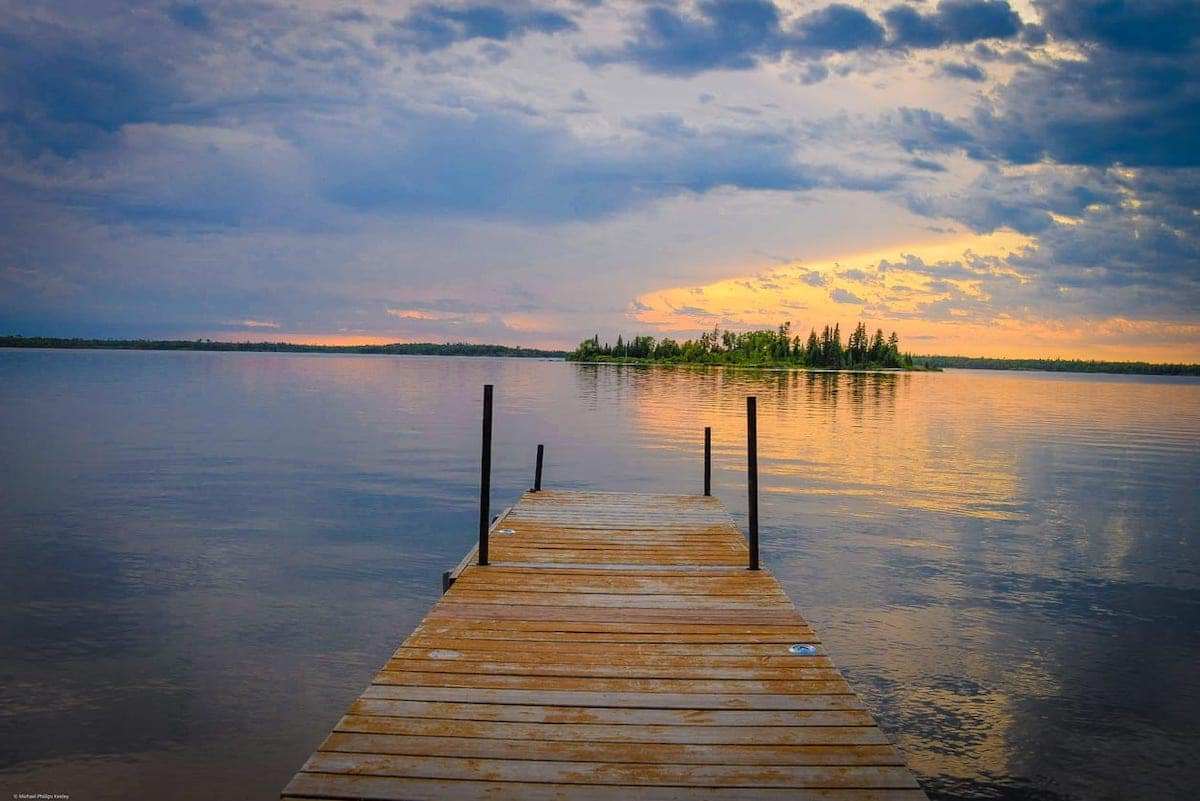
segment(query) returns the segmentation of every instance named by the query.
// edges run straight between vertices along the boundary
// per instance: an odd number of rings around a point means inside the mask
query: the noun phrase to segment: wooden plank
[[[733,635],[762,636],[785,636],[792,632],[812,632],[807,624],[797,615],[780,623],[763,623],[756,618],[718,624],[698,621],[711,619],[706,615],[702,619],[697,615],[690,621],[680,621],[677,614],[659,622],[623,620],[619,622],[591,615],[582,615],[577,612],[566,618],[533,620],[510,616],[503,619],[495,617],[495,610],[487,609],[489,617],[472,617],[462,604],[454,607],[440,602],[417,628],[417,631],[432,631],[447,627],[453,628],[498,626],[505,631],[545,631],[617,633],[645,633],[655,635],[676,633],[700,636]]]
[[[372,682],[377,685],[404,686],[408,685],[458,687],[485,689],[537,689],[572,691],[618,692],[637,692],[751,694],[807,693],[822,694],[853,694],[843,679],[829,680],[800,679],[780,680],[736,679],[656,678],[514,675],[501,674],[405,671],[380,671]]]
[[[739,574],[721,574],[711,577],[698,577],[687,575],[637,575],[591,572],[584,574],[569,572],[556,572],[547,569],[539,571],[514,571],[511,575],[491,576],[473,570],[458,579],[460,588],[482,591],[509,591],[517,589],[528,592],[573,593],[578,594],[603,593],[666,594],[692,596],[717,595],[751,595],[786,596],[776,584],[758,578],[750,579]]]
[[[461,653],[463,658],[474,658],[475,654],[481,655],[515,650],[528,654],[547,652],[577,654],[589,654],[618,657],[625,655],[675,655],[703,657],[772,657],[810,660],[828,657],[798,657],[788,654],[788,646],[797,642],[792,639],[774,643],[736,642],[664,642],[657,640],[638,642],[598,642],[587,640],[514,640],[510,638],[470,638],[454,636],[433,637],[414,635],[408,638],[394,656],[402,649],[454,650]]]
[[[559,607],[576,606],[593,609],[624,608],[698,610],[732,609],[737,610],[791,610],[792,604],[784,597],[734,596],[680,596],[660,594],[604,594],[598,593],[586,594],[508,591],[479,591],[470,593],[469,602],[473,604],[492,604]],[[447,599],[447,603],[460,602],[461,596]]]
[[[389,734],[477,737],[496,739],[558,741],[603,741],[613,743],[636,743],[751,744],[767,741],[779,745],[886,745],[889,741],[875,725],[845,726],[698,726],[581,724],[575,723],[530,723],[414,718],[348,714],[335,726],[335,731]]]
[[[598,663],[611,666],[655,667],[682,667],[693,666],[706,669],[737,667],[808,671],[817,668],[832,669],[832,661],[826,656],[795,656],[778,647],[777,653],[762,654],[746,653],[711,653],[705,649],[668,653],[648,645],[636,646],[632,649],[583,650],[572,647],[531,649],[506,647],[458,650],[447,647],[418,647],[405,644],[393,654],[392,660],[433,660],[437,662],[497,662],[548,666],[557,664],[586,665]],[[405,663],[404,667],[411,667],[412,663]],[[437,645],[449,646],[444,642]]]
[[[554,705],[527,705],[415,701],[360,697],[351,707],[350,714],[398,717],[414,717],[459,720],[541,723],[575,723],[631,725],[780,726],[871,726],[873,721],[865,710],[807,710],[761,711],[694,709],[656,709],[617,707],[585,707]]]
[[[468,638],[478,636],[485,638],[518,639],[531,635],[559,634],[578,635],[582,639],[593,638],[597,641],[732,642],[785,642],[794,636],[807,637],[815,636],[806,623],[789,624],[784,626],[726,625],[716,626],[699,623],[668,623],[664,624],[614,623],[604,620],[525,621],[517,620],[474,619],[462,614],[452,617],[423,621],[414,632],[430,636],[447,636]]]
[[[701,764],[581,762],[487,759],[471,759],[383,754],[353,754],[319,751],[312,756],[303,768],[305,772],[479,781],[573,784],[731,787],[752,788],[784,787],[821,788],[913,788],[917,786],[911,774],[904,767],[865,765],[838,765],[738,766]]]
[[[746,571],[746,543],[716,498],[544,491],[526,495],[493,526],[488,567],[466,559],[454,570],[456,581],[389,660],[284,791],[284,798],[469,799],[612,799],[729,801],[804,798],[850,801],[916,801],[924,796],[893,746],[834,666],[819,640],[768,571]],[[796,655],[788,650],[797,643],[816,647],[813,655]]]
[[[381,698],[426,701],[527,705],[536,704],[578,707],[673,709],[798,710],[865,709],[856,695],[774,694],[737,695],[710,693],[639,693],[530,690],[506,690],[411,686],[371,685],[362,693],[361,698]]]
[[[380,675],[402,672],[420,672],[430,674],[480,674],[489,676],[562,677],[699,680],[833,680],[841,677],[836,669],[816,667],[775,667],[706,665],[619,664],[603,663],[586,664],[567,661],[545,663],[406,659],[391,659]]]
[[[702,614],[690,614],[686,609],[664,610],[649,608],[608,609],[601,613],[589,608],[568,609],[535,605],[516,605],[471,603],[470,598],[459,595],[453,598],[446,597],[427,615],[426,620],[440,621],[447,618],[466,617],[477,619],[505,620],[582,621],[601,619],[606,622],[623,623],[637,623],[646,622],[687,624],[702,618],[709,625],[748,623],[759,625],[805,625],[800,617],[790,608],[711,610]]]
[[[471,759],[485,758],[615,762],[734,765],[903,765],[903,760],[891,745],[782,745],[757,743],[752,745],[714,745],[641,743],[629,748],[606,742],[555,742],[535,740],[515,741],[480,738],[366,734],[334,731],[320,746],[319,751],[377,754],[399,754],[456,757]]]
[[[640,801],[797,801],[798,796],[795,788],[720,788],[689,786],[659,787],[640,785],[599,785],[474,781],[456,781],[376,776],[350,776],[302,772],[296,775],[285,790],[284,798],[357,800],[368,801],[440,801],[445,798],[460,801],[626,801],[631,798]],[[800,797],[814,801],[918,801],[926,798],[918,789],[806,788]]]

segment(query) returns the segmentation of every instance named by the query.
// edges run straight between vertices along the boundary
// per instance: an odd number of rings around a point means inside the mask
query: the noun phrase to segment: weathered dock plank
[[[914,801],[925,798],[904,762],[820,646],[819,640],[768,571],[746,571],[748,547],[719,502],[710,497],[558,492],[527,493],[493,528],[488,565],[462,564],[452,585],[282,792],[285,799],[711,799],[844,799],[848,801]],[[787,650],[792,644],[816,645],[817,654],[801,656]]]

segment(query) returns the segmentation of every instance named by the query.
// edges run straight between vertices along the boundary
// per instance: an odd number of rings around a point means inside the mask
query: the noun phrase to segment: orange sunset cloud
[[[874,251],[821,262],[791,264],[697,286],[672,287],[637,296],[626,315],[666,336],[687,337],[715,326],[737,330],[772,328],[788,320],[797,334],[838,322],[847,330],[858,321],[899,334],[904,350],[919,354],[957,354],[975,356],[1196,361],[1195,343],[1200,339],[1200,325],[1111,318],[1049,316],[1037,313],[1029,276],[1021,272],[1018,259],[1037,248],[1034,239],[1010,231],[981,236],[967,235],[946,242]],[[1012,302],[1028,294],[1026,306]]]

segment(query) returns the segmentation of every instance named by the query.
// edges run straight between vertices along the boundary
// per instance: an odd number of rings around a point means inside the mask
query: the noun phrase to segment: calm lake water
[[[960,371],[940,374],[864,375],[583,366],[550,361],[274,354],[0,350],[0,792],[69,793],[72,799],[272,799],[440,594],[440,574],[463,556],[476,536],[480,387],[496,384],[493,509],[509,505],[530,485],[536,443],[546,443],[546,487],[679,492],[701,491],[703,425],[714,428],[714,492],[745,526],[745,395],[758,395],[763,556],[935,798],[1186,799],[1200,784],[1200,383],[1195,380]]]

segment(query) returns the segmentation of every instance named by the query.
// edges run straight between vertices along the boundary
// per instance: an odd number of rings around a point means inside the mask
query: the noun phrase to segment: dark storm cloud
[[[1110,0],[1043,0],[1039,3],[1045,30],[1057,39],[1094,43],[1117,50],[1156,53],[1181,53],[1192,49],[1200,37],[1200,5],[1192,0],[1158,0],[1154,2],[1114,2]]]
[[[554,34],[578,29],[576,23],[568,17],[555,11],[500,4],[493,5],[481,4],[462,7],[430,3],[419,6],[404,19],[393,23],[391,32],[380,35],[379,40],[404,49],[413,48],[426,53],[446,48],[458,42],[476,39],[507,41],[532,33]]]
[[[951,0],[940,4],[935,12],[924,15],[908,6],[894,6],[883,14],[892,34],[889,40],[883,24],[858,7],[834,2],[809,12],[785,27],[778,9],[770,0],[707,0],[696,5],[694,13],[663,5],[651,6],[638,19],[632,39],[619,48],[589,52],[584,59],[594,65],[621,62],[633,63],[645,72],[684,77],[715,69],[738,70],[753,69],[760,60],[774,60],[786,54],[801,59],[817,59],[830,52],[846,52],[876,49],[888,42],[898,47],[932,47],[995,38],[1010,38],[1021,30],[1021,20],[1005,0]],[[809,75],[807,82],[818,82],[825,75]]]
[[[818,50],[846,51],[880,46],[884,39],[884,28],[860,9],[842,4],[833,4],[807,14],[798,21],[789,38],[792,49],[807,48]]]
[[[778,9],[768,0],[712,0],[698,4],[699,16],[687,15],[659,4],[645,10],[638,23],[634,38],[617,50],[596,50],[584,56],[593,65],[628,61],[638,65],[643,71],[668,75],[686,76],[713,69],[745,70],[753,68],[760,56],[774,56],[781,48]]]
[[[941,46],[945,40],[945,34],[934,15],[923,15],[911,6],[897,5],[884,12],[884,17],[891,32],[893,43],[903,46],[918,48],[929,48]]]
[[[1046,160],[1074,166],[1187,167],[1200,165],[1200,149],[1194,145],[1200,124],[1200,5],[1169,0],[1155,6],[1057,1],[1042,4],[1044,29],[1057,39],[1084,45],[1083,59],[1058,59],[1022,64],[1009,83],[1001,87],[994,102],[980,105],[969,118],[953,121],[935,112],[903,108],[884,122],[907,151],[939,152],[961,148],[972,158],[998,163],[1035,164]],[[934,15],[921,16],[904,6],[886,12],[896,40],[928,46],[937,40],[935,32],[952,23],[957,37],[1000,34],[1006,14],[992,3],[941,3]],[[974,64],[945,63],[942,74],[980,81],[987,76]],[[965,22],[978,13],[977,25]]]
[[[31,158],[45,151],[68,157],[102,142],[125,125],[169,117],[176,92],[171,79],[162,69],[150,70],[128,57],[81,40],[27,38],[37,29],[20,31],[4,30],[0,42],[0,85],[7,97],[21,100],[0,105],[0,121],[9,143]]]
[[[898,47],[927,48],[939,47],[944,44],[962,44],[988,39],[1005,39],[1013,37],[1021,31],[1022,25],[1020,18],[1005,0],[943,0],[932,13],[923,14],[910,5],[896,5],[884,12],[884,17],[891,32],[890,43]]]
[[[975,123],[990,156],[1017,163],[1033,163],[1046,158],[1066,164],[1181,167],[1200,165],[1200,148],[1195,148],[1196,132],[1200,130],[1200,56],[1194,53],[1175,59],[1102,50],[1092,52],[1087,61],[1064,61],[1028,67],[1014,78],[995,108],[980,108]]]

